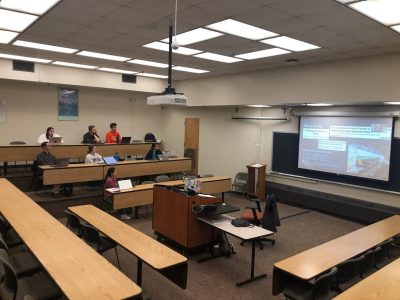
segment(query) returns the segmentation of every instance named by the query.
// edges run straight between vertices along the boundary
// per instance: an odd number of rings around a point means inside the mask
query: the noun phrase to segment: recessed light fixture
[[[273,48],[269,49],[252,52],[246,53],[234,56],[236,57],[248,60],[250,60],[268,57],[286,54],[292,52],[283,49],[277,48]]]
[[[206,29],[202,28],[198,28],[187,32],[176,35],[176,40],[179,44],[184,46],[186,45],[195,43],[214,38],[224,35],[225,34]],[[168,43],[169,42],[169,38],[167,38],[162,40],[162,42]]]
[[[144,47],[159,50],[168,52],[169,50],[169,45],[165,43],[161,42],[153,42],[142,46]],[[180,47],[176,50],[172,49],[172,52],[175,53],[185,55],[192,55],[197,54],[202,52],[202,51],[189,48],[185,47]]]
[[[157,78],[164,79],[168,78],[168,76],[156,74],[148,73],[139,73],[136,75],[141,76],[148,77]]]
[[[77,68],[88,69],[96,69],[99,67],[95,66],[80,64],[70,63],[68,62],[56,61],[51,64],[62,66]]]
[[[391,30],[392,29],[400,33],[400,25],[394,25],[396,26],[391,26]]]
[[[204,52],[193,56],[200,58],[215,61],[226,63],[233,63],[242,61],[242,59],[222,55],[208,52]]]
[[[337,1],[344,4],[352,2],[358,1],[360,0],[335,0]]]
[[[305,105],[310,106],[318,107],[329,106],[333,106],[333,104],[323,103],[308,103]]]
[[[28,61],[32,62],[43,63],[48,63],[52,61],[50,60],[37,58],[21,56],[16,55],[4,54],[0,53],[0,58],[2,58],[14,60]]]
[[[38,18],[37,16],[24,13],[17,12],[3,9],[0,9],[0,28],[4,30],[16,31],[17,32],[22,32]]]
[[[51,51],[56,52],[67,53],[69,54],[74,53],[78,51],[77,49],[68,48],[43,44],[25,41],[19,40],[18,40],[14,42],[13,45],[43,50]]]
[[[385,25],[394,25],[400,23],[400,0],[366,0],[364,1],[360,1],[355,3],[349,4],[349,8],[350,7],[359,12]]]
[[[102,67],[98,69],[100,71],[116,73],[123,74],[128,74],[132,75],[137,73],[137,72],[125,70],[116,69],[110,68]]]
[[[16,38],[19,33],[10,31],[2,30],[0,30],[0,43],[7,44],[11,42],[14,38]]]
[[[234,35],[253,40],[258,40],[267,38],[277,36],[278,34],[244,23],[231,19],[226,19],[226,20],[205,26],[208,28],[229,34]]]
[[[260,42],[285,49],[297,52],[315,49],[317,49],[321,47],[315,45],[298,40],[285,36],[279,36],[281,37],[277,37],[260,41]]]
[[[0,2],[0,7],[13,10],[40,15],[44,13],[49,9],[62,0],[17,0],[19,1],[13,0],[3,0],[1,1]]]
[[[198,69],[186,67],[178,66],[174,66],[176,67],[172,67],[172,69],[179,71],[187,72],[192,73],[196,73],[200,74],[201,73],[206,73],[210,71]]]
[[[391,105],[400,105],[400,102],[384,102],[384,104]]]
[[[168,66],[168,64],[161,63],[150,61],[138,59],[134,59],[127,62],[129,63],[143,65],[154,67],[161,68],[167,68]]]
[[[272,107],[268,105],[256,104],[252,104],[250,105],[246,105],[247,107],[258,108],[265,108]]]
[[[86,51],[81,51],[76,54],[78,55],[90,57],[102,59],[108,60],[119,61],[126,61],[130,59],[131,58],[106,54],[94,52]]]

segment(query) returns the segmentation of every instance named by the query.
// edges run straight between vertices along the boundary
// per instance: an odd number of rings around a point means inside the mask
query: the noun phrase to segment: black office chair
[[[2,237],[2,238],[6,243],[9,248],[11,248],[23,245],[23,241],[22,240],[15,231],[15,230],[11,228],[4,218],[0,215],[0,233]]]
[[[316,279],[314,283],[307,281],[298,279],[288,286],[283,289],[283,293],[286,299],[295,300],[329,300],[333,298],[334,294],[333,288],[334,286],[334,279],[338,270],[335,266],[329,272],[320,276]]]
[[[400,235],[398,235],[393,238],[393,242],[390,244],[389,249],[389,253],[391,260],[394,260],[400,257]]]
[[[100,254],[104,252],[113,248],[115,249],[116,256],[119,269],[121,269],[117,249],[117,243],[105,236],[101,235],[99,231],[94,227],[88,224],[82,223],[81,222],[82,233],[82,237],[86,242],[86,243],[94,249]]]
[[[7,300],[24,299],[25,295],[30,295],[34,299],[38,300],[43,299],[50,299],[58,297],[62,295],[62,293],[55,283],[45,273],[41,272],[34,275],[30,277],[25,277],[18,279],[15,269],[13,267],[7,260],[0,256],[0,262],[4,269],[4,279],[0,286],[1,296],[3,300]]]
[[[155,181],[156,183],[160,183],[170,181],[170,177],[167,175],[158,175],[157,177],[156,175]]]
[[[336,277],[336,289],[339,293],[344,291],[352,286],[358,282],[362,279],[360,273],[360,264],[365,258],[364,256],[360,256],[360,257],[349,259],[341,263],[337,266],[338,270]]]
[[[276,198],[274,194],[269,194],[271,195],[267,195],[265,203],[264,212],[261,211],[261,205],[259,199],[252,199],[250,200],[256,203],[256,207],[251,206],[247,207],[245,211],[243,211],[241,215],[241,219],[247,220],[253,224],[257,226],[261,226],[264,228],[273,232],[277,232],[277,226],[280,226],[280,221],[276,203]],[[259,238],[255,241],[260,247],[261,251],[264,247],[263,241],[269,242],[274,246],[276,241],[274,239],[266,238]],[[241,244],[242,245],[247,241],[242,241]]]
[[[20,252],[10,255],[8,247],[2,239],[0,239],[0,256],[7,261],[13,266],[17,276],[19,278],[32,275],[42,270],[42,267],[32,254],[28,252]]]
[[[65,212],[67,216],[67,222],[66,226],[74,233],[79,237],[82,237],[81,221],[80,220],[76,215],[67,210],[65,210]]]
[[[390,252],[390,247],[391,243],[395,240],[392,239],[390,239],[378,245],[381,249],[381,250],[376,252],[375,257],[375,264],[378,269],[379,269],[385,266],[391,262],[390,255],[389,250]]]
[[[366,278],[367,277],[376,271],[377,271],[377,269],[375,261],[375,257],[377,252],[381,251],[381,247],[376,247],[376,248],[368,250],[364,255],[364,260],[360,262],[360,274],[362,278]]]

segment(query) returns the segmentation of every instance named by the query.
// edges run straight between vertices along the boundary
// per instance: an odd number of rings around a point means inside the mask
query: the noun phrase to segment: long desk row
[[[153,189],[155,184],[144,184],[142,185],[138,185],[129,190],[121,191],[117,191],[109,190],[113,195],[113,209],[118,209],[130,207],[134,207],[142,205],[153,204]],[[227,177],[219,176],[213,176],[215,177],[198,178],[201,182],[201,193],[210,194],[222,193],[227,192],[231,190],[231,178]],[[178,180],[174,181],[170,181],[157,184],[159,185],[170,186],[180,186],[184,184],[183,180]]]
[[[298,254],[283,260],[274,265],[273,274],[273,296],[281,293],[284,287],[291,283],[291,278],[295,277],[305,280],[310,280],[346,260],[356,256],[400,233],[400,216],[396,215],[362,228],[353,232],[328,242]],[[360,299],[356,297],[348,299]]]
[[[72,183],[103,180],[110,166],[103,164],[71,164],[65,167],[39,166],[43,172],[43,184],[46,185]],[[158,161],[139,160],[118,162],[117,164],[112,166],[117,168],[118,178],[141,176],[162,174],[191,171],[191,158],[172,158],[168,160]]]
[[[2,198],[0,202],[0,212],[20,236],[28,247],[60,288],[68,299],[123,299],[136,296],[141,294],[141,288],[122,273],[103,257],[90,247],[26,195],[5,179],[0,179],[0,189],[2,193]]]

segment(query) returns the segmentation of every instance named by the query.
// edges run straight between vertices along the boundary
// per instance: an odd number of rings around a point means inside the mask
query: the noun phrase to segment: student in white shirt
[[[49,142],[49,138],[52,137],[60,137],[60,135],[54,132],[54,128],[52,127],[48,127],[46,131],[47,132],[43,134],[38,137],[37,142],[38,144],[42,144],[44,142]],[[62,141],[61,139],[61,143],[64,143],[63,139]]]
[[[88,148],[88,154],[87,154],[85,159],[85,163],[94,163],[96,164],[103,163],[103,159],[101,155],[96,152],[96,150],[97,150],[95,145],[89,145]]]

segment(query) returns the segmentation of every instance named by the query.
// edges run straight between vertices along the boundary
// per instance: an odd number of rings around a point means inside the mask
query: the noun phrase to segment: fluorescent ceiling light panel
[[[210,71],[198,69],[186,67],[178,66],[171,68],[178,71],[180,71],[192,73],[196,73],[200,74],[201,73],[206,73]]]
[[[168,64],[161,63],[155,62],[144,60],[139,59],[136,59],[128,61],[128,63],[143,65],[154,67],[161,68],[167,68],[168,66]]]
[[[219,22],[206,26],[208,28],[212,29],[229,34],[234,35],[253,40],[258,40],[267,38],[277,36],[278,34],[244,23],[230,19],[229,19]]]
[[[385,25],[392,25],[400,23],[400,0],[368,0],[366,1],[362,1],[351,4],[348,6],[359,12]]]
[[[156,78],[160,78],[164,79],[168,78],[168,76],[155,74],[149,73],[139,73],[136,75],[140,76],[149,77]]]
[[[391,105],[400,105],[400,102],[384,102],[384,104]]]
[[[24,47],[32,48],[37,49],[51,51],[56,52],[67,53],[69,54],[74,53],[78,51],[77,49],[68,48],[43,44],[25,41],[19,40],[16,41],[12,44],[14,45]]]
[[[28,61],[32,62],[43,63],[48,63],[52,61],[50,60],[37,58],[21,56],[16,55],[4,54],[0,53],[0,58],[2,58],[14,60]]]
[[[344,4],[357,1],[359,0],[336,0],[336,1]]]
[[[133,71],[124,70],[109,68],[102,67],[102,68],[97,69],[100,71],[116,73],[123,74],[128,74],[132,75],[138,73]]]
[[[198,28],[187,32],[176,35],[176,40],[179,44],[184,46],[190,44],[196,43],[202,41],[218,37],[224,35],[224,34],[206,29],[202,28]],[[169,38],[167,38],[162,40],[162,42],[166,42],[167,43],[169,42]]]
[[[333,104],[323,103],[308,103],[305,105],[309,106],[320,107],[329,106],[333,106]]]
[[[260,41],[263,43],[293,51],[297,52],[315,49],[321,48],[320,47],[298,40],[285,36],[281,36],[279,37],[264,40]]]
[[[265,108],[272,107],[268,105],[254,104],[252,105],[246,105],[247,107],[260,108]]]
[[[76,54],[78,55],[85,56],[95,58],[103,59],[107,60],[120,61],[126,61],[130,59],[131,58],[106,54],[94,52],[86,51],[81,51]]]
[[[237,62],[242,61],[242,59],[226,56],[208,52],[204,52],[206,53],[202,53],[195,55],[194,56],[199,58],[216,61],[226,63],[233,63]]]
[[[252,52],[246,53],[234,56],[236,57],[248,60],[250,60],[268,57],[286,54],[292,52],[283,49],[277,48],[273,48],[269,49]]]
[[[8,10],[0,9],[0,29],[22,32],[38,18],[37,16],[32,15]]]
[[[10,31],[2,30],[0,30],[0,43],[7,44],[11,42],[19,33]]]
[[[57,3],[61,1],[59,0],[2,0],[0,3],[0,7],[8,9],[30,13],[38,15],[41,15]]]
[[[51,64],[62,66],[72,67],[76,68],[89,69],[96,69],[99,67],[95,66],[79,64],[72,63],[59,61],[56,61]]]
[[[159,50],[168,52],[169,50],[169,45],[165,43],[159,42],[153,42],[142,46],[144,47]],[[202,52],[202,51],[184,47],[180,46],[177,50],[172,49],[172,52],[175,53],[185,55],[192,55],[197,54]]]
[[[392,26],[391,28],[396,31],[400,33],[400,25],[395,25],[397,26]]]

